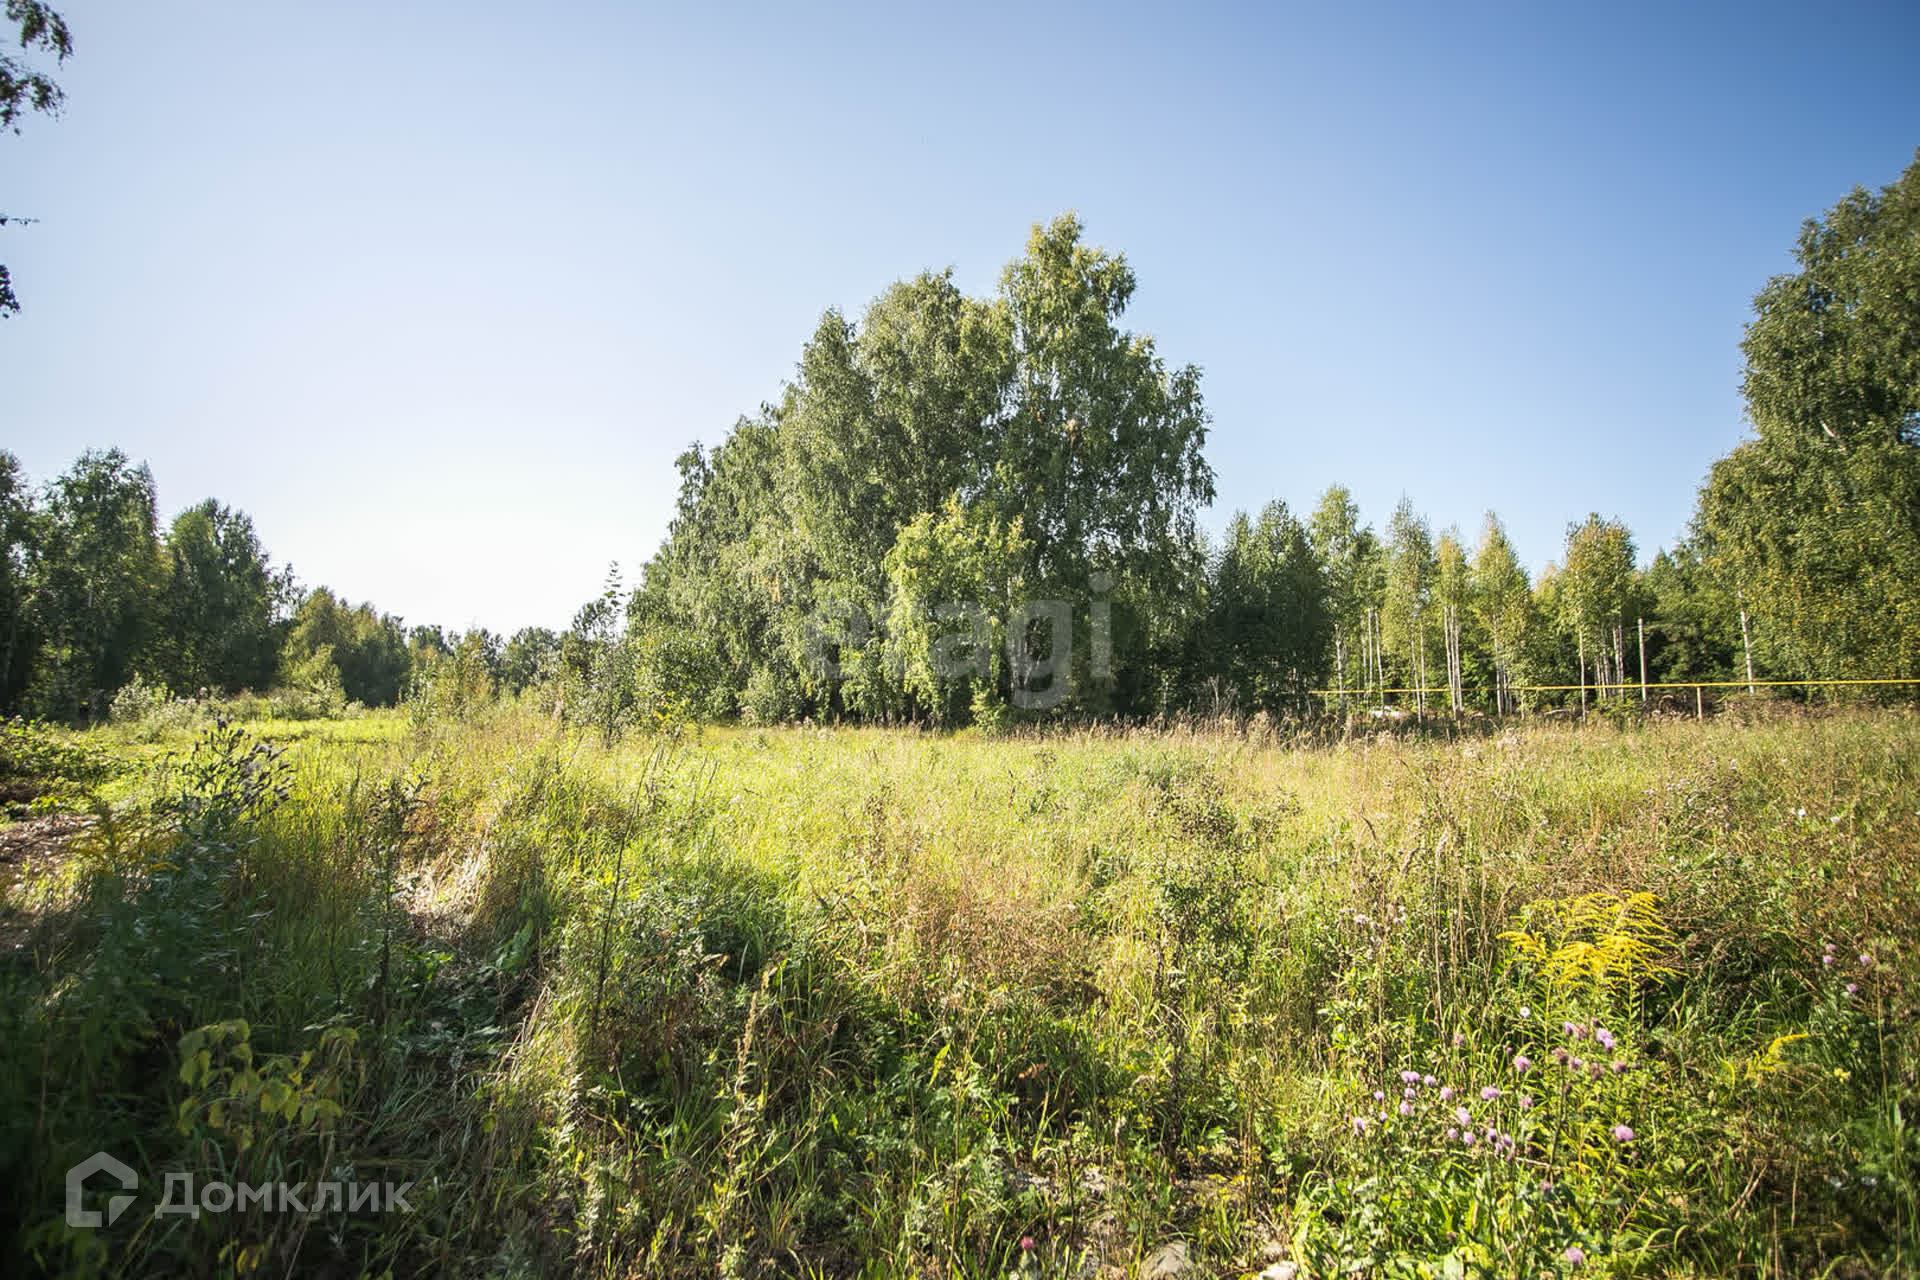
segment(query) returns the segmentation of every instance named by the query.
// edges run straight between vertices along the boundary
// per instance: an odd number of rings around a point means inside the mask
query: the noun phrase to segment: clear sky
[[[1324,4],[1309,6],[800,5],[555,3],[56,0],[75,30],[65,114],[0,138],[0,211],[41,221],[0,233],[26,311],[0,323],[0,443],[44,481],[85,448],[118,445],[154,467],[164,516],[209,495],[247,509],[277,561],[417,623],[562,626],[616,558],[632,573],[663,535],[675,487],[672,458],[778,394],[823,307],[857,310],[895,278],[950,264],[967,290],[986,293],[1036,221],[1077,209],[1095,242],[1126,252],[1141,281],[1127,322],[1156,336],[1169,361],[1203,366],[1220,496],[1207,524],[1277,496],[1304,510],[1330,481],[1346,483],[1377,526],[1404,492],[1439,528],[1498,509],[1535,568],[1556,555],[1567,523],[1592,509],[1627,520],[1647,555],[1682,531],[1706,467],[1742,436],[1738,343],[1753,292],[1789,264],[1796,229],[1854,187],[1892,182],[1920,147],[1920,4]]]

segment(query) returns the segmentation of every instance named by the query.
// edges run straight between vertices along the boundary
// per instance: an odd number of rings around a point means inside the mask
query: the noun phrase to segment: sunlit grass
[[[1315,1273],[1570,1270],[1689,1274],[1907,1268],[1915,1243],[1911,949],[1920,907],[1920,723],[1899,713],[1769,722],[1518,728],[1491,736],[1353,740],[1297,748],[1220,732],[1072,731],[997,739],[881,730],[712,728],[605,747],[502,710],[469,725],[386,716],[297,727],[282,762],[287,796],[208,866],[203,911],[166,935],[192,978],[95,1011],[61,999],[97,955],[140,956],[138,914],[152,893],[99,850],[57,913],[37,898],[39,946],[13,962],[6,1115],[21,1139],[17,1207],[47,1258],[215,1269],[223,1247],[379,1273],[851,1275],[1125,1274],[1173,1239],[1218,1274],[1254,1273],[1284,1255]],[[136,1146],[152,1171],[204,1169],[222,1139],[167,1127],[175,1039],[194,1027],[239,1017],[266,1053],[310,1048],[328,1023],[354,1027],[365,1073],[334,1130],[276,1137],[276,1170],[403,1168],[421,1189],[409,1219],[347,1218],[302,1234],[275,1220],[205,1219],[75,1238],[44,1185],[73,1150]],[[113,791],[129,830],[186,776],[188,734],[122,745],[144,768]],[[1437,1101],[1403,1071],[1505,1098],[1485,1104],[1495,1158],[1447,1145]],[[1635,959],[1615,982],[1502,937],[1587,894],[1553,939]],[[1555,1084],[1565,1020],[1619,1039],[1605,1083]],[[1592,906],[1647,893],[1639,952]],[[1515,1055],[1529,1059],[1538,1106],[1517,1110]]]

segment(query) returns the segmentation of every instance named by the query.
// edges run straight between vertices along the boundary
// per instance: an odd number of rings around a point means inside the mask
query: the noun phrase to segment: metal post
[[[1639,642],[1639,655],[1641,694],[1641,701],[1644,707],[1648,699],[1645,648],[1645,635],[1644,616],[1638,620]]]

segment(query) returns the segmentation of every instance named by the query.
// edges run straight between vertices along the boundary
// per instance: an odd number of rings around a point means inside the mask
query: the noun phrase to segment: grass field
[[[18,1262],[30,1270],[101,1274],[790,1276],[1479,1275],[1884,1276],[1920,1270],[1915,929],[1920,921],[1920,718],[1895,712],[1365,739],[1297,746],[1230,733],[1086,732],[996,739],[886,731],[717,729],[607,748],[504,709],[474,723],[349,722],[264,750],[249,733],[171,731],[156,743],[11,731],[16,770],[97,821],[10,864],[0,962],[0,1169]],[[408,1181],[411,1212],[298,1212],[242,1198],[229,1211],[155,1215],[167,1173],[243,1186]],[[138,1203],[108,1228],[70,1227],[62,1216],[63,1171],[101,1149],[140,1171]]]

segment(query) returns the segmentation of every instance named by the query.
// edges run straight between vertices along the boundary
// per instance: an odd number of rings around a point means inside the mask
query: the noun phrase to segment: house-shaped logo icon
[[[67,1171],[65,1180],[66,1222],[72,1228],[97,1228],[104,1225],[100,1211],[83,1209],[83,1188],[87,1179],[102,1171],[109,1173],[118,1180],[122,1189],[131,1191],[138,1186],[138,1176],[133,1169],[105,1152],[98,1152]],[[104,1223],[111,1224],[132,1204],[135,1197],[131,1195],[115,1195],[108,1199]]]

